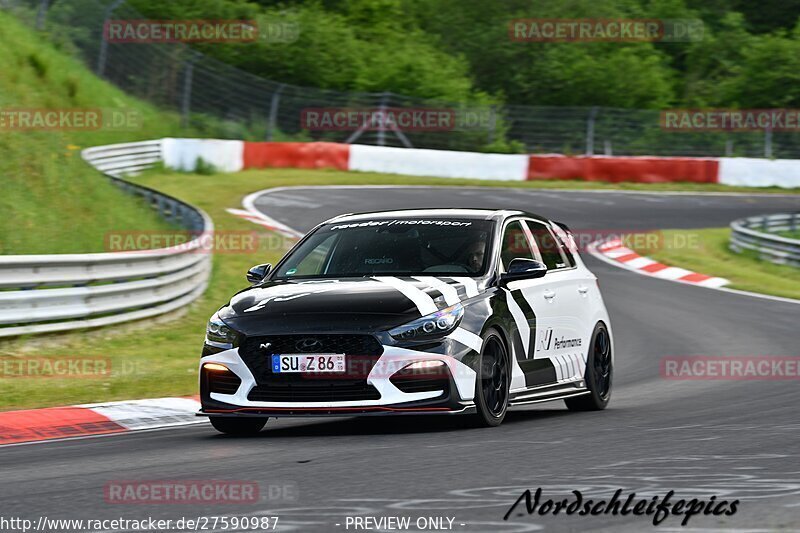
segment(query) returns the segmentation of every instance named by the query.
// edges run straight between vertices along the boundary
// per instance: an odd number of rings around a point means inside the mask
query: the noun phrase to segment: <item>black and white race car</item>
[[[273,270],[268,263],[251,268],[246,277],[253,285],[237,294],[209,320],[200,368],[201,414],[208,416],[216,429],[227,434],[259,432],[269,417],[408,413],[441,414],[469,413],[478,425],[499,426],[509,406],[561,399],[573,410],[603,410],[610,399],[613,367],[613,339],[609,319],[595,276],[584,266],[567,227],[526,212],[506,210],[427,209],[343,215],[319,225],[296,244]]]

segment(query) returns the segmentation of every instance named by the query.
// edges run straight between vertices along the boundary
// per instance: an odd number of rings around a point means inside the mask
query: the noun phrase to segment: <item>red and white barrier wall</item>
[[[750,158],[720,158],[720,166],[718,178],[718,183],[729,185],[761,187],[775,186],[785,188],[793,188],[800,187],[800,160],[774,160]]]
[[[678,181],[701,183],[717,183],[719,162],[715,159],[671,157],[667,158],[651,157],[576,156],[567,156],[556,154],[544,155],[531,155],[527,178],[531,180],[556,179],[565,179],[606,182],[625,182],[658,183]]]
[[[169,138],[162,141],[162,157],[167,167],[183,170],[193,170],[199,158],[226,173],[255,168],[281,168],[332,169],[420,176],[467,178],[494,180],[576,180],[608,182],[664,183],[669,182],[716,183],[728,185],[763,187],[774,186],[787,188],[800,187],[800,160],[772,160],[745,158],[718,158],[603,156],[568,156],[557,154],[514,155],[340,144],[323,142],[297,143],[252,142],[206,139],[179,139]]]
[[[244,169],[244,150],[245,142],[233,140],[165,138],[161,141],[162,159],[166,167],[178,170],[193,171],[196,167],[198,158],[213,165],[222,172],[238,172]]]
[[[350,145],[350,155],[349,170],[420,176],[426,176],[504,180],[522,180],[527,179],[529,159],[527,155],[486,154],[482,153],[420,149],[413,149],[360,145]]]

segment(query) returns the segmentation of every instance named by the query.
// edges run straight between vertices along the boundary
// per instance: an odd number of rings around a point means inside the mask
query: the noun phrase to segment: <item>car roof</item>
[[[546,218],[529,212],[517,210],[462,209],[456,208],[427,208],[423,209],[411,209],[387,211],[378,211],[346,214],[335,217],[326,222],[353,222],[379,218],[413,218],[422,217],[475,219],[490,220],[502,220],[514,216],[526,216],[541,221],[548,222]]]

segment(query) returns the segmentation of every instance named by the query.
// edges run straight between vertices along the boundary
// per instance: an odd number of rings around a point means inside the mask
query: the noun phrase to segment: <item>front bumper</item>
[[[473,369],[450,356],[404,348],[383,345],[383,352],[366,377],[366,383],[377,391],[378,398],[336,401],[334,392],[333,401],[256,401],[249,398],[251,392],[258,384],[251,370],[240,356],[237,347],[206,356],[200,359],[201,393],[202,408],[198,415],[225,416],[268,416],[273,417],[375,415],[398,414],[454,414],[468,412],[474,409],[473,402],[476,374]],[[449,372],[449,387],[445,390],[434,390],[422,392],[403,392],[391,380],[395,372],[412,363],[422,361],[442,361]],[[234,393],[210,392],[205,381],[205,372],[202,368],[205,363],[217,363],[223,365],[241,381]]]

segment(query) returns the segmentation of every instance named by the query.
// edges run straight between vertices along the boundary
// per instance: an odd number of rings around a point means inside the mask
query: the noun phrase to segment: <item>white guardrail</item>
[[[59,331],[102,326],[159,315],[183,307],[201,295],[207,286],[211,268],[211,252],[203,248],[201,236],[213,232],[213,222],[204,212],[179,200],[151,189],[127,182],[122,176],[135,174],[162,161],[161,140],[93,147],[83,150],[82,155],[85,160],[129,193],[142,197],[165,218],[198,235],[190,241],[177,247],[150,250],[112,253],[0,256],[0,337]]]
[[[730,249],[736,252],[747,250],[756,251],[762,259],[775,263],[800,267],[800,240],[777,235],[776,232],[787,231],[795,232],[800,231],[800,213],[793,214],[782,214],[755,216],[737,220],[731,223]]]

